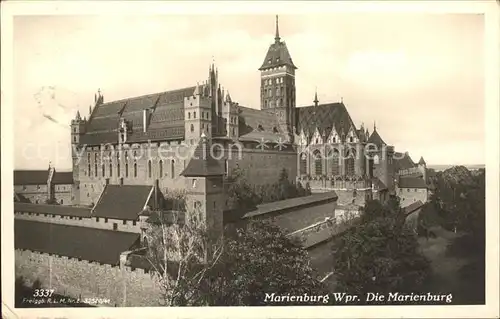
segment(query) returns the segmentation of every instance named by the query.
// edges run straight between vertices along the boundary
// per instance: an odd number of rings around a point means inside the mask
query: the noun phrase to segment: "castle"
[[[384,201],[390,196],[400,196],[403,207],[428,201],[429,177],[423,157],[416,165],[407,153],[395,152],[392,146],[386,143],[375,126],[371,134],[366,127],[356,127],[343,102],[321,104],[316,94],[311,105],[296,107],[295,65],[285,43],[280,36],[277,16],[275,36],[259,69],[261,76],[259,109],[240,105],[219,82],[218,70],[213,63],[209,66],[207,79],[190,87],[105,103],[103,93],[99,89],[86,117],[77,112],[71,123],[72,171],[59,173],[53,167],[40,171],[14,171],[16,273],[42,278],[47,282],[62,287],[71,295],[92,295],[115,296],[113,300],[124,305],[151,305],[151,300],[129,300],[151,295],[153,284],[137,252],[147,245],[145,230],[154,222],[148,212],[155,210],[166,212],[165,198],[180,191],[185,192],[185,210],[201,209],[212,232],[219,235],[229,219],[225,214],[233,208],[227,199],[226,186],[235,169],[242,172],[251,186],[275,184],[284,168],[291,182],[310,189],[313,195],[259,205],[252,211],[246,212],[242,219],[271,217],[289,235],[304,235],[312,262],[323,275],[329,272],[329,247],[325,244],[332,235],[326,227],[331,220],[359,213],[366,200],[377,199]],[[95,273],[108,274],[103,283],[94,283],[78,277]],[[50,260],[65,276],[53,279],[51,269],[40,267]],[[42,229],[50,228],[51,236],[46,236]],[[124,294],[117,286],[126,285]],[[60,205],[34,205],[44,203]]]

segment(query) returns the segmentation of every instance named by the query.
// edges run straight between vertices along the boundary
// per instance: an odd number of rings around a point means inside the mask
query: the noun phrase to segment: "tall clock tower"
[[[261,72],[261,109],[274,113],[278,117],[280,133],[285,134],[290,141],[293,139],[296,105],[295,71],[297,68],[293,62],[285,42],[281,40],[279,33],[278,15],[276,17],[276,22],[275,41],[269,48],[263,63],[259,69]]]

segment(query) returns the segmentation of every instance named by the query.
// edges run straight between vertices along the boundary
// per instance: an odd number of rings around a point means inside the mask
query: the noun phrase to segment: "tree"
[[[431,270],[429,262],[419,251],[417,238],[412,230],[404,225],[404,216],[395,201],[384,206],[374,201],[368,201],[360,224],[345,231],[334,243],[334,270],[337,279],[339,291],[361,294],[368,292],[379,292],[384,293],[398,291],[416,291]]]
[[[265,301],[265,293],[299,295],[304,293],[313,294],[320,294],[323,288],[321,283],[316,279],[315,274],[309,264],[309,258],[306,251],[299,240],[287,237],[279,227],[260,221],[252,221],[245,227],[239,229],[225,238],[224,251],[219,263],[210,271],[209,284],[204,287],[212,292],[210,304],[215,305],[247,306],[252,305],[269,305]]]
[[[165,306],[180,306],[184,305],[193,306],[205,305],[206,299],[200,292],[198,288],[205,279],[207,271],[217,263],[222,253],[222,244],[207,233],[207,227],[200,212],[178,213],[170,213],[154,212],[152,216],[156,222],[152,223],[146,232],[148,245],[146,255],[147,259],[158,276]]]

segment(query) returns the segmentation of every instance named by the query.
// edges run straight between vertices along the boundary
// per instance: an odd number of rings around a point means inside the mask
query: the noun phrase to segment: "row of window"
[[[269,86],[275,84],[283,84],[284,82],[284,77],[275,77],[277,78],[271,78],[263,80],[264,86]]]
[[[329,175],[340,175],[340,164],[338,158],[334,158],[331,164],[327,173]],[[355,175],[355,162],[353,158],[350,158],[345,160],[346,172],[347,175]],[[323,162],[320,157],[316,157],[314,161],[314,171],[315,175],[323,175]],[[305,158],[301,158],[300,163],[300,174],[307,174],[307,162]]]
[[[158,167],[159,177],[163,177],[163,171],[164,165],[163,160],[159,160]],[[171,178],[175,176],[175,160],[172,159],[170,165]],[[148,162],[148,177],[151,178],[152,176],[152,162],[150,159]],[[133,177],[138,177],[138,169],[137,164],[138,163],[134,162],[133,167]],[[117,177],[121,177],[121,167],[120,163],[117,163],[116,168]],[[113,177],[113,163],[109,163],[109,169],[108,171],[109,177]],[[102,177],[106,177],[106,165],[102,163],[101,168]],[[129,167],[128,163],[125,163],[125,177],[129,178]],[[97,177],[98,175],[98,167],[96,162],[94,165],[94,176]],[[91,166],[92,165],[88,164],[88,171],[84,172],[89,175],[87,176],[92,176]]]
[[[209,112],[201,112],[202,119],[209,119]],[[195,110],[193,113],[193,119],[196,119],[197,117],[197,113]],[[191,119],[191,112],[188,112],[188,119]]]

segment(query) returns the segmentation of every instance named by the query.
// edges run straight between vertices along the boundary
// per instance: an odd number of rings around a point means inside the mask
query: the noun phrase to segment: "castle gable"
[[[297,108],[297,122],[299,131],[303,130],[305,134],[310,136],[313,135],[317,128],[321,134],[330,134],[331,130],[334,128],[338,134],[347,134],[354,125],[352,120],[344,104],[342,103],[329,103],[331,104],[314,105]]]

